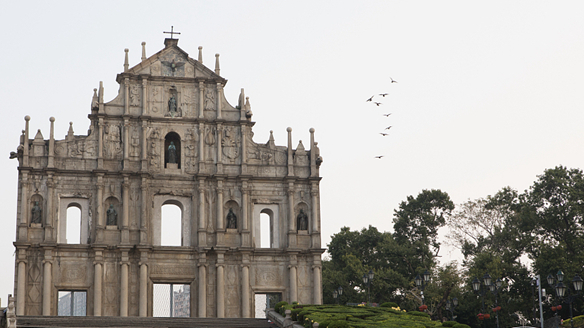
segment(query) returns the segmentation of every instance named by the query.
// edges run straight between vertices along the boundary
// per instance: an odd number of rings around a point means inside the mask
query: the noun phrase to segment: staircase
[[[273,328],[277,326],[265,319],[239,318],[175,318],[141,317],[79,317],[39,316],[17,316],[16,326],[30,328],[37,327],[42,328],[73,327],[77,328],[84,327],[93,327],[97,328],[108,327],[112,328],[117,327],[126,327],[135,328],[150,327],[203,328],[242,328],[246,327],[263,328]]]

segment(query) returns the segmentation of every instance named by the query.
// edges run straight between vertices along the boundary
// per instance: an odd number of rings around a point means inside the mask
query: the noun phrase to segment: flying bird
[[[389,134],[385,133],[379,133],[383,136],[387,136]]]
[[[383,155],[379,155],[381,156],[375,156],[376,159],[380,159],[385,156]]]
[[[384,129],[387,130],[391,129],[392,126],[389,126]]]
[[[374,102],[374,104],[378,106],[382,104],[383,103],[378,102]]]
[[[388,117],[392,114],[390,113],[386,114],[383,114],[383,116]]]
[[[387,96],[389,94],[387,93],[381,93],[383,94],[378,94],[381,95],[383,97]]]
[[[374,95],[372,96],[368,99],[367,98],[366,102],[371,102],[373,99]]]
[[[390,77],[391,83],[398,83],[398,82],[394,80]]]

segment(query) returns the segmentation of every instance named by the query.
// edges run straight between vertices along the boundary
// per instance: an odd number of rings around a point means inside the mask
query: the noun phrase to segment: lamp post
[[[374,273],[373,270],[370,270],[368,274],[364,274],[362,278],[365,285],[366,284],[368,288],[368,304],[369,306],[371,302],[370,297],[370,289],[371,281],[372,281],[374,277]]]
[[[496,322],[497,328],[499,328],[498,311],[499,313],[498,300],[497,295],[502,285],[502,280],[498,278],[494,284],[489,285],[489,289],[495,296],[495,308],[494,308],[496,315]]]
[[[419,274],[418,274],[415,279],[415,283],[417,287],[421,287],[422,306],[423,305],[425,305],[424,290],[427,285],[430,281],[431,273],[426,269],[424,273],[423,273],[421,278]]]
[[[338,289],[333,290],[333,298],[334,298],[337,305],[339,304],[339,299],[343,292],[343,290],[341,286],[339,286]]]
[[[451,313],[451,320],[454,321],[454,313],[453,315],[454,310],[458,305],[458,300],[455,296],[454,298],[450,299],[447,300],[446,306],[446,310],[450,311]]]
[[[489,290],[492,283],[492,279],[491,277],[487,272],[483,277],[482,283],[478,278],[475,277],[472,282],[473,293],[474,292],[481,296],[482,304],[482,313],[486,312],[485,311],[485,308],[484,297],[488,288]]]
[[[582,289],[584,281],[577,274],[574,276],[572,281],[575,293],[574,295],[571,290],[571,289],[563,284],[564,276],[563,272],[560,269],[556,275],[558,283],[555,286],[556,293],[562,303],[562,300],[569,305],[570,313],[570,323],[572,328],[573,328],[573,320],[572,303],[579,294]],[[555,281],[554,277],[550,274],[547,278],[548,284],[553,285]],[[567,290],[567,295],[565,294]]]

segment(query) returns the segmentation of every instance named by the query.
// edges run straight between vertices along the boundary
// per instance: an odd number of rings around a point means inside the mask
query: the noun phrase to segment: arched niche
[[[176,164],[176,168],[181,168],[181,139],[179,135],[175,132],[170,132],[165,136],[164,147],[164,160],[165,168],[173,168],[171,164]]]
[[[253,226],[252,235],[256,248],[262,248],[261,243],[267,236],[262,236],[262,230],[269,232],[269,248],[280,248],[279,219],[279,204],[253,204]],[[269,219],[262,222],[262,214],[267,215]],[[266,228],[266,224],[270,229],[261,229]]]
[[[295,218],[296,226],[296,230],[299,231],[304,231],[309,232],[311,219],[308,205],[303,202],[301,202],[296,205],[294,213],[295,213],[294,220]]]
[[[108,226],[119,226],[122,218],[121,217],[122,210],[120,202],[116,197],[112,196],[109,196],[104,203],[105,207],[104,209],[105,213],[105,225]],[[114,224],[111,224],[112,219],[110,215],[110,209],[113,209],[116,217],[115,222]]]
[[[29,208],[30,209],[29,214],[29,225],[36,224],[44,224],[45,220],[46,212],[46,208],[43,197],[38,194],[34,194],[31,198]]]
[[[230,200],[225,203],[223,212],[224,214],[224,226],[228,229],[240,229],[241,225],[241,211],[238,203],[234,200]],[[235,219],[235,225],[233,226],[233,216],[236,218]],[[230,215],[230,210],[232,211],[233,215]]]

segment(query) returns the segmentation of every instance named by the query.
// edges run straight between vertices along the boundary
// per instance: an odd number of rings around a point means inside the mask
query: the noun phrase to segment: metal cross
[[[171,32],[162,31],[164,32],[162,33],[167,33],[171,35],[171,38],[169,39],[173,39],[173,34],[182,34],[179,32],[173,32],[173,26],[171,26]]]

